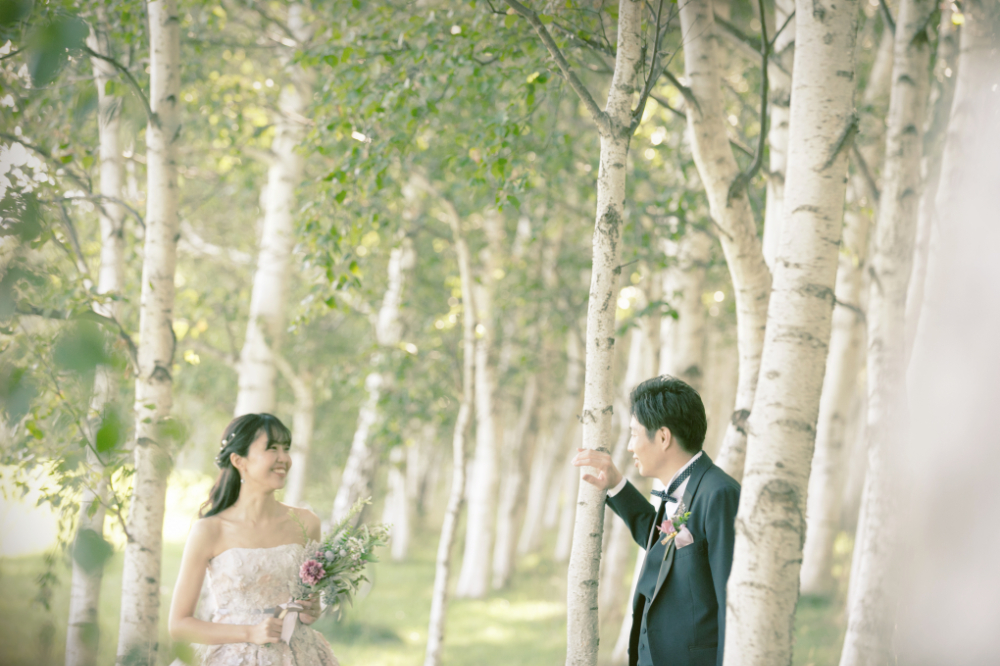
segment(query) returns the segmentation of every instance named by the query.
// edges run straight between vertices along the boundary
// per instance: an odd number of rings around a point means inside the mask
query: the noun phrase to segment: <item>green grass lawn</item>
[[[486,664],[553,665],[565,662],[565,568],[546,557],[531,556],[522,560],[512,586],[480,600],[452,600],[449,606],[444,663],[450,666],[478,666]],[[431,530],[415,539],[409,560],[400,563],[385,561],[374,566],[371,575],[374,585],[339,622],[329,616],[313,625],[328,637],[343,666],[419,666],[423,661],[434,569],[437,533]],[[62,563],[55,568],[59,583],[54,587],[48,612],[36,599],[39,589],[35,579],[46,570],[42,556],[0,560],[0,666],[54,666],[63,664],[69,573]],[[844,631],[842,603],[802,599],[797,610],[795,666],[836,666]],[[105,574],[100,617],[102,636],[99,664],[113,665],[116,643],[122,558],[119,553],[110,563]],[[165,629],[167,607],[180,560],[181,546],[167,543],[164,553],[163,592],[161,623],[161,663],[166,664],[172,659]],[[602,640],[602,655],[611,650],[617,630]],[[456,547],[456,576],[461,544]]]

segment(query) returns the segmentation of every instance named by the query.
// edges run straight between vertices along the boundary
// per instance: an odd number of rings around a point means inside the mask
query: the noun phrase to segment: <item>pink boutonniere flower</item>
[[[688,529],[685,525],[690,517],[690,512],[686,511],[683,502],[681,502],[676,512],[672,518],[664,520],[657,529],[665,536],[660,543],[667,545],[671,539],[677,538],[676,547],[680,548],[693,543],[693,537]]]

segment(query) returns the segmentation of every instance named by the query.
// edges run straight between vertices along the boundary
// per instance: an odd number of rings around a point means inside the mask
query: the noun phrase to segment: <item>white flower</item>
[[[324,556],[327,561],[331,561],[334,559],[335,555],[334,555],[333,551],[326,551],[326,552]]]

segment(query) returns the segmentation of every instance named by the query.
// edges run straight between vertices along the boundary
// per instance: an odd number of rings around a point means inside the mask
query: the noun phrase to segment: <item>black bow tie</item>
[[[664,501],[679,502],[673,496],[674,493],[684,481],[690,477],[697,463],[697,461],[687,466],[670,484],[666,491],[651,490],[651,494],[660,498]]]

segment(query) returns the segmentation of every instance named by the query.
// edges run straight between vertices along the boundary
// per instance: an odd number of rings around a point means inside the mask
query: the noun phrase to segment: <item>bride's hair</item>
[[[260,414],[246,414],[233,419],[224,431],[218,454],[215,461],[221,471],[210,493],[209,499],[201,506],[199,517],[208,517],[219,513],[235,503],[239,496],[241,480],[239,471],[232,465],[231,454],[235,453],[241,456],[246,456],[251,445],[263,431],[268,434],[268,447],[272,444],[290,444],[291,434],[287,427],[275,416],[265,413]]]

